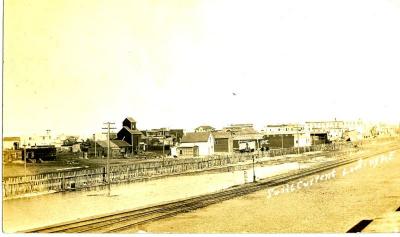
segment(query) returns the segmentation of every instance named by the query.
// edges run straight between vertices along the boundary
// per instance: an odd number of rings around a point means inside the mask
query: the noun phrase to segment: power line
[[[107,132],[102,134],[107,134],[108,145],[107,148],[107,162],[106,166],[107,178],[108,196],[110,196],[110,191],[111,193],[110,186],[110,167],[109,163],[110,153],[110,129],[117,129],[113,127],[110,127],[110,125],[115,125],[115,123],[109,122],[105,122],[104,125],[108,126],[104,128],[101,129],[107,129]]]

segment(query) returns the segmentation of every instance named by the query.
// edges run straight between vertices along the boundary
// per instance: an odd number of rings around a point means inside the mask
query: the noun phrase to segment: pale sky
[[[149,1],[145,0],[5,0],[3,127],[5,136],[45,132],[49,128],[53,132],[85,135],[100,131],[104,121],[114,121],[119,129],[125,116],[132,116],[137,120],[139,129],[166,127],[192,129],[205,123],[218,128],[233,123],[252,123],[261,126],[267,123],[292,122],[308,120],[357,119],[394,122],[400,122],[399,90],[400,70],[400,1],[390,0],[302,0],[270,0],[206,0],[202,1],[176,0]]]

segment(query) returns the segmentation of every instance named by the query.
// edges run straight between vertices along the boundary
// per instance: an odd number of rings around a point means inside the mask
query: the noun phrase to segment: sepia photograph
[[[97,0],[2,0],[2,222],[2,234],[30,235],[34,233],[89,234],[342,234],[400,233],[400,0]]]

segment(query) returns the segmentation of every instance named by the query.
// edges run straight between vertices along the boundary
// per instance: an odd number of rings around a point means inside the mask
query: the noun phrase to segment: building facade
[[[214,149],[215,153],[229,153],[233,152],[233,138],[231,134],[227,132],[218,131],[212,133],[214,137],[215,142],[214,143]]]
[[[139,131],[136,126],[136,122],[133,118],[129,117],[125,118],[127,119],[124,119],[122,124],[123,126],[121,130],[117,133],[117,139],[123,141],[128,142],[126,143],[130,144],[132,150],[136,153],[140,150],[140,145],[141,137],[143,136],[142,132]]]
[[[3,150],[18,150],[20,147],[21,138],[19,137],[3,137]]]
[[[267,146],[272,149],[282,148],[299,147],[303,147],[312,145],[312,139],[311,134],[309,128],[301,124],[279,124],[277,125],[266,125],[263,131],[264,139],[267,140]]]
[[[213,155],[214,153],[214,147],[215,141],[213,136],[211,132],[196,132],[192,133],[186,133],[183,137],[181,143],[178,148],[178,155],[181,156],[204,156]]]

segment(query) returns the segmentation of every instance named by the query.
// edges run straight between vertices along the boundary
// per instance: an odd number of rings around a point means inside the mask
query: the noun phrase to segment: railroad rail
[[[336,160],[325,162],[309,168],[288,173],[278,175],[261,180],[257,182],[231,187],[225,190],[171,202],[152,206],[115,213],[92,217],[81,219],[74,221],[23,231],[25,233],[82,233],[86,232],[95,233],[119,233],[134,229],[143,224],[174,216],[197,209],[237,197],[252,193],[270,187],[278,186],[298,179],[304,177],[315,174],[357,161],[363,159],[400,149],[399,145],[392,145],[386,149],[354,157],[345,158],[341,157]]]

